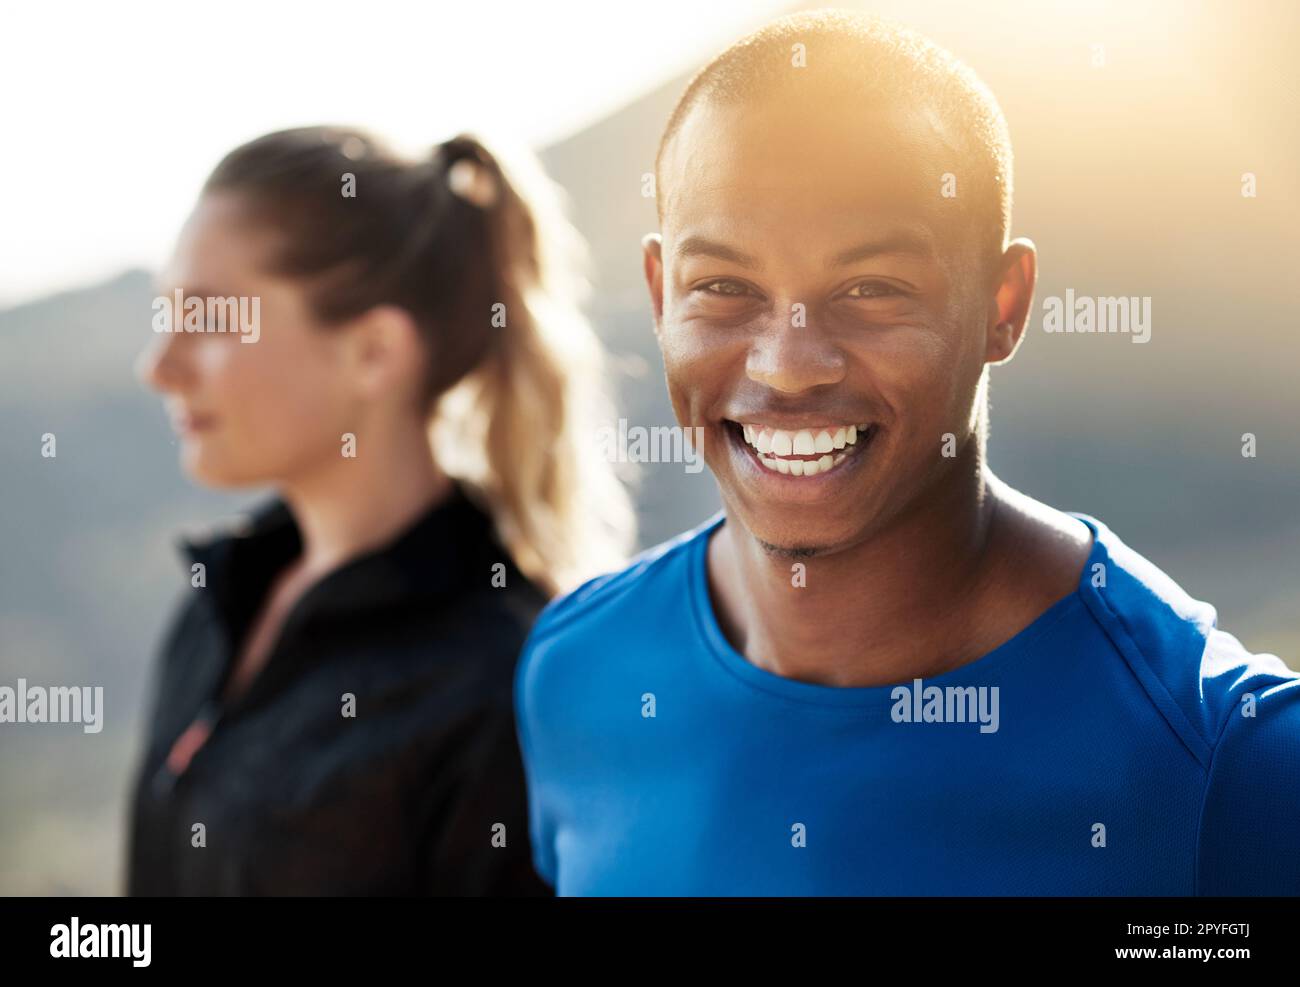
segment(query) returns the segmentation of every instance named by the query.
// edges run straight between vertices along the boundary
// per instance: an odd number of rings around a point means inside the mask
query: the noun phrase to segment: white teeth
[[[795,431],[772,429],[752,423],[742,425],[742,432],[747,443],[759,453],[758,457],[764,468],[787,475],[809,477],[828,471],[843,462],[860,433],[865,433],[867,426],[850,425],[816,430],[806,429]],[[821,453],[817,459],[803,459],[783,458],[794,456],[810,456]]]

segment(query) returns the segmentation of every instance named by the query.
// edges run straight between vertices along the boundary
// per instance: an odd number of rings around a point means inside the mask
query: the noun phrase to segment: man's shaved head
[[[794,97],[817,109],[839,112],[848,124],[854,114],[891,109],[919,110],[934,121],[949,143],[953,157],[950,170],[957,180],[956,203],[974,228],[979,251],[985,258],[1002,253],[1009,232],[1012,201],[1012,151],[1006,123],[994,96],[965,64],[914,31],[865,15],[836,10],[821,10],[782,17],[734,43],[710,62],[690,81],[668,121],[656,158],[656,188],[660,219],[671,194],[671,169],[664,168],[675,139],[693,110],[702,105],[756,104],[775,97]],[[940,195],[940,175],[934,175],[935,195]]]

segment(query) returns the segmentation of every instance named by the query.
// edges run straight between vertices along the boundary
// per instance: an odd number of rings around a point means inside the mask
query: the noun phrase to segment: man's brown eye
[[[850,297],[869,299],[873,298],[888,297],[900,293],[890,285],[877,282],[864,282],[855,286],[850,292]]]
[[[733,281],[714,281],[701,286],[701,290],[718,295],[733,297],[742,296],[748,294],[748,290],[743,284]]]

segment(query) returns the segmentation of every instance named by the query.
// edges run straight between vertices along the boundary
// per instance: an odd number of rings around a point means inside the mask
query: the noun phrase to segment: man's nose
[[[776,391],[795,394],[820,386],[842,382],[846,374],[847,360],[841,348],[813,325],[800,325],[792,318],[789,324],[777,324],[754,339],[747,360],[747,374],[751,379]]]

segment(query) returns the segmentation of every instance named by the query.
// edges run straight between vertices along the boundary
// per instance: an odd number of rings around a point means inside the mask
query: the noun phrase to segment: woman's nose
[[[134,367],[135,376],[145,386],[160,392],[176,390],[183,382],[185,372],[179,355],[174,333],[161,333],[139,352],[135,360]]]

